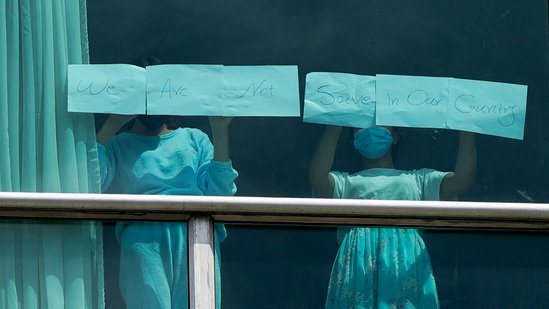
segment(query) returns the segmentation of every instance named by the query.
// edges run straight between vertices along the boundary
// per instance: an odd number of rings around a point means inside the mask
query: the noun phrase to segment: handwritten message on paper
[[[147,83],[147,114],[186,115],[222,115],[219,108],[223,103],[222,99],[223,91],[223,78],[222,80],[223,69],[223,65],[157,65],[147,67],[146,73]]]
[[[376,75],[376,124],[381,125],[409,127],[438,128],[446,128],[446,116],[448,105],[449,88],[450,78],[438,77],[402,76],[396,75]]]
[[[452,79],[450,83],[450,104],[448,112],[448,127],[453,129],[470,131],[474,132],[518,139],[523,139],[525,120],[527,90],[527,86],[492,82],[460,79]]]
[[[374,125],[375,105],[375,77],[370,76],[340,73],[319,72],[307,73],[306,79],[304,109],[303,121],[307,122],[366,128]]]
[[[376,124],[383,125],[434,128],[446,128],[519,139],[523,138],[527,97],[527,87],[522,85],[439,77],[421,77],[409,76],[377,75],[376,87],[377,95]]]
[[[228,116],[300,116],[299,93],[299,87],[297,66],[224,66],[224,75],[225,102],[223,115]]]
[[[144,114],[146,109],[145,84],[145,69],[137,66],[125,64],[98,64],[94,65],[68,65],[68,112],[132,114]]]

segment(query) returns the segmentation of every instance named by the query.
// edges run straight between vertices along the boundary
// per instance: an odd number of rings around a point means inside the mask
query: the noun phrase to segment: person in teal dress
[[[229,155],[229,128],[232,118],[226,117],[209,117],[213,141],[201,130],[190,128],[169,129],[166,123],[169,117],[165,115],[110,115],[97,133],[98,151],[102,188],[103,193],[137,194],[190,195],[231,196],[235,194],[237,189],[235,181],[239,174],[233,167]],[[120,247],[119,287],[122,298],[128,308],[180,309],[189,307],[188,290],[187,225],[183,222],[121,222],[117,223],[115,231]],[[216,309],[221,307],[220,263],[219,244],[226,238],[226,230],[222,224],[215,224],[215,259]],[[161,63],[157,57],[143,57],[135,63],[143,67]],[[117,134],[121,129],[129,127],[127,131]]]
[[[187,128],[168,129],[165,123],[167,116],[154,116],[140,115],[134,121],[133,116],[111,115],[99,131],[97,136],[102,185],[104,193],[138,194],[193,195],[209,195],[230,196],[235,194],[237,189],[234,181],[238,175],[229,158],[228,145],[228,128],[231,118],[211,117],[210,121],[214,141],[213,146],[207,134],[197,129]],[[119,282],[121,295],[128,308],[188,308],[187,233],[187,224],[182,222],[118,222],[116,226],[116,237],[120,245],[120,259]],[[224,225],[215,225],[215,243],[217,308],[220,308],[220,300],[219,243],[225,239],[226,233]],[[130,131],[113,135],[129,121],[133,121]]]
[[[340,246],[331,272],[325,307],[330,309],[369,308],[438,308],[439,304],[435,281],[427,249],[418,231],[410,228],[345,227],[339,227],[337,235]],[[310,164],[309,179],[315,197],[328,198],[393,200],[450,200],[465,192],[473,185],[476,172],[476,151],[474,133],[459,132],[459,146],[454,172],[442,172],[426,168],[408,171],[396,169],[393,160],[392,148],[398,141],[399,136],[395,128],[375,126],[371,128],[356,130],[354,136],[354,146],[361,155],[363,169],[355,173],[331,171],[337,144],[342,128],[337,126],[327,126],[319,142]]]

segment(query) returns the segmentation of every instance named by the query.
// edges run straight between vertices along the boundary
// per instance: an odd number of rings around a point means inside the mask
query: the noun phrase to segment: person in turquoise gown
[[[213,146],[207,134],[197,129],[189,128],[168,129],[165,123],[166,116],[140,116],[133,120],[131,116],[111,115],[98,133],[97,138],[103,188],[105,193],[140,194],[192,195],[218,195],[229,196],[237,193],[234,181],[239,174],[234,169],[228,153],[228,128],[231,118],[214,117],[210,118],[214,142]],[[187,224],[182,222],[118,222],[116,226],[116,237],[120,245],[120,259],[119,282],[121,295],[128,308],[188,308],[187,235]],[[219,244],[226,236],[224,225],[215,225],[215,241],[217,308],[220,308],[220,299]],[[116,132],[130,120],[134,122],[130,130],[114,136]]]
[[[332,268],[325,307],[330,309],[357,308],[438,308],[439,304],[435,281],[428,253],[420,234],[416,229],[404,228],[350,227],[338,227],[338,241],[340,245]],[[356,130],[354,136],[354,145],[362,157],[362,170],[355,173],[331,171],[339,136],[342,128],[337,126],[327,126],[319,142],[310,164],[309,178],[315,197],[328,198],[393,200],[450,200],[465,192],[473,185],[476,172],[476,151],[474,134],[466,132],[459,132],[459,148],[454,172],[442,172],[426,168],[408,171],[396,169],[393,160],[392,148],[398,141],[399,136],[394,128],[376,126],[366,129]]]
[[[194,128],[183,128],[171,129],[165,124],[169,116],[161,115],[111,115],[97,133],[98,153],[101,172],[102,189],[104,193],[137,194],[188,195],[233,196],[237,189],[235,181],[239,174],[233,167],[229,155],[229,128],[232,118],[224,117],[210,117],[213,141],[202,131]],[[121,222],[116,225],[116,237],[120,245],[119,287],[122,298],[128,308],[137,308],[180,309],[189,307],[188,292],[187,223],[182,222]],[[222,224],[215,224],[215,261],[216,307],[221,308],[221,298],[219,244],[226,238],[226,230]],[[156,57],[147,57],[139,60],[138,64],[142,66],[160,64]],[[128,131],[117,134],[122,128],[130,126]]]

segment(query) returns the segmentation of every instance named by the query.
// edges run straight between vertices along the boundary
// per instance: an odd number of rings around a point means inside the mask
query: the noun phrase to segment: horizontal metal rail
[[[0,217],[9,218],[91,219],[96,220],[139,220],[178,221],[187,220],[192,214],[211,215],[216,222],[239,223],[287,224],[348,225],[480,228],[526,229],[549,229],[549,204],[433,201],[398,201],[298,198],[246,197],[222,197],[158,195],[78,194],[56,193],[22,193],[0,192]]]

